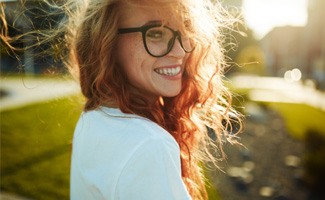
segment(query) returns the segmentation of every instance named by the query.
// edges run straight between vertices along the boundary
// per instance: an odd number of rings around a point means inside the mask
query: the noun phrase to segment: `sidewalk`
[[[218,163],[218,166],[226,172],[224,174],[217,169],[211,170],[212,177],[212,184],[217,188],[222,200],[302,200],[321,199],[319,198],[309,198],[311,192],[303,183],[304,168],[303,163],[305,147],[303,142],[292,138],[287,131],[285,123],[279,114],[258,104],[253,103],[255,108],[251,106],[245,111],[249,113],[245,121],[245,128],[243,133],[239,134],[239,142],[245,146],[231,145],[227,143],[223,146],[224,150],[227,155],[227,159]]]
[[[65,78],[41,78],[7,77],[0,77],[0,89],[1,93],[0,104],[0,112],[28,105],[35,103],[63,97],[71,95],[80,93],[80,88],[77,82],[71,79]]]

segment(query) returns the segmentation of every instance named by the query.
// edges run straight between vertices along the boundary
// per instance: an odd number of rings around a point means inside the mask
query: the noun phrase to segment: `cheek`
[[[127,75],[129,71],[129,70],[141,64],[141,60],[142,54],[141,56],[142,48],[141,50],[142,41],[136,38],[137,37],[128,36],[124,36],[118,40],[117,45],[116,52],[117,50],[117,62],[120,67],[124,70]]]

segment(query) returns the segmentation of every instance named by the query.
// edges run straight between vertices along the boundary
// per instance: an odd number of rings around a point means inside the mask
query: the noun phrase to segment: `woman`
[[[222,134],[227,135],[221,121],[229,121],[230,106],[228,93],[222,85],[221,75],[224,65],[222,51],[219,42],[222,38],[218,29],[225,24],[221,19],[221,13],[209,1],[187,0],[98,0],[89,1],[85,9],[80,11],[83,15],[76,24],[74,31],[71,35],[73,48],[71,52],[75,59],[71,64],[76,64],[79,70],[81,88],[86,100],[85,110],[81,116],[76,128],[73,143],[71,175],[71,199],[202,199],[206,198],[203,176],[198,164],[205,158],[215,160],[211,154],[208,149],[212,142],[208,136],[206,126],[211,128],[218,134],[217,144],[220,144]]]
[[[85,107],[74,132],[71,171],[71,200],[109,199],[164,200],[206,199],[207,197],[201,166],[203,162],[216,162],[215,150],[218,146],[222,153],[221,144],[225,138],[231,141],[234,136],[229,130],[231,120],[239,117],[230,106],[231,97],[227,89],[223,86],[222,75],[225,64],[221,43],[225,37],[220,33],[220,28],[227,28],[231,21],[218,3],[213,4],[208,0],[74,0],[62,6],[67,12],[68,23],[65,41],[70,54],[68,63],[72,72],[78,73],[82,92],[86,99]],[[216,137],[209,137],[208,130],[213,130]]]

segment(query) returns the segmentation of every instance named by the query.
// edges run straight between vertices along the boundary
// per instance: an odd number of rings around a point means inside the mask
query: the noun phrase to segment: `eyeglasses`
[[[186,36],[181,36],[181,33],[179,31],[175,31],[167,26],[163,26],[160,24],[154,24],[150,25],[147,25],[139,27],[131,28],[124,28],[118,29],[118,34],[124,34],[137,32],[141,32],[144,45],[145,48],[148,53],[149,54],[154,57],[162,57],[168,54],[172,49],[175,43],[176,38],[178,40],[182,48],[186,53],[191,53],[194,49],[193,44],[191,44],[190,38]]]

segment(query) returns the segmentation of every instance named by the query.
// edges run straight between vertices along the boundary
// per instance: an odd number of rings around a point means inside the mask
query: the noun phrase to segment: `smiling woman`
[[[74,133],[71,169],[71,200],[93,199],[150,200],[207,199],[203,173],[200,166],[206,161],[217,164],[216,151],[220,150],[219,155],[224,155],[221,147],[225,140],[235,143],[236,134],[241,131],[231,127],[234,122],[241,127],[240,115],[231,107],[231,94],[223,83],[223,70],[227,66],[223,53],[222,42],[226,41],[222,29],[230,28],[230,24],[237,21],[224,11],[218,1],[199,0],[69,0],[61,8],[66,14],[58,28],[52,29],[53,33],[66,33],[63,42],[66,50],[62,52],[68,66],[79,78],[81,90],[86,100],[84,111],[81,115]]]
[[[306,25],[307,21],[307,0],[243,0],[243,12],[245,20],[248,26],[253,29],[255,33],[257,38],[261,38],[274,27],[277,26],[291,25],[296,26],[302,26]]]

